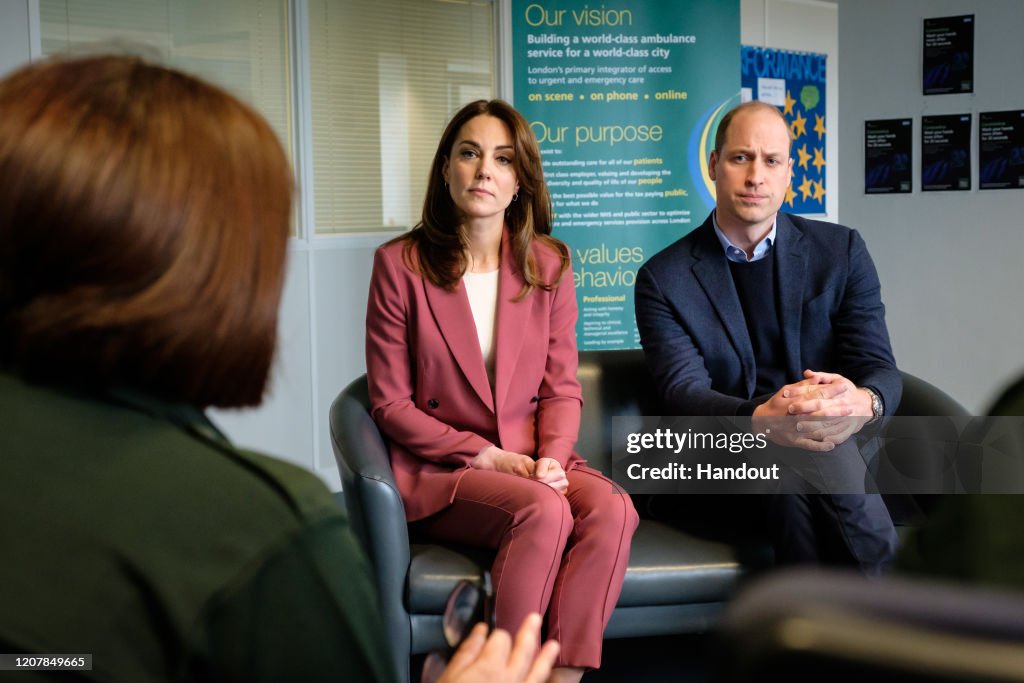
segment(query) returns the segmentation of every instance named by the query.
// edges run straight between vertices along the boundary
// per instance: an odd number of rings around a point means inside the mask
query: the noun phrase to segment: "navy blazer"
[[[636,320],[648,364],[660,391],[665,413],[677,415],[746,415],[771,396],[754,396],[756,377],[755,360],[743,313],[726,257],[710,217],[698,228],[653,256],[639,271],[635,289]],[[861,387],[870,387],[882,397],[887,415],[896,411],[902,392],[902,382],[894,360],[886,326],[878,276],[863,240],[855,230],[835,224],[779,213],[774,251],[782,330],[787,356],[779,361],[790,383],[801,380],[803,369],[840,373]]]

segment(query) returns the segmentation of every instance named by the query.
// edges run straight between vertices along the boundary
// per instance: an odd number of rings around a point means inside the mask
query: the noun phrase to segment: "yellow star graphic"
[[[796,196],[796,192],[793,190],[791,185],[786,187],[785,198],[784,202],[790,206],[790,208],[793,208],[793,202]]]
[[[790,95],[789,91],[787,89],[785,99],[784,115],[793,115],[793,105],[797,102]]]
[[[808,163],[811,159],[811,155],[806,151],[806,143],[802,147],[797,150],[799,158],[798,164],[796,164],[806,170],[809,170]]]
[[[815,124],[813,129],[818,135],[818,140],[820,141],[822,137],[826,132],[824,117],[819,115],[815,114]]]
[[[821,148],[814,148],[814,159],[812,163],[815,167],[819,174],[821,173],[821,168],[827,164],[822,153]]]
[[[803,181],[798,187],[802,194],[801,201],[806,201],[808,197],[812,194],[812,182],[809,177],[805,176]]]
[[[790,124],[792,129],[794,138],[797,139],[806,133],[806,118],[798,111]]]
[[[818,201],[823,204],[822,199],[826,193],[825,189],[821,181],[817,181],[813,183],[814,188],[813,195],[814,200]]]

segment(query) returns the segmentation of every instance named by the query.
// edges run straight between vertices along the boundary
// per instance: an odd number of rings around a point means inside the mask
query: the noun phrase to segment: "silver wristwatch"
[[[872,417],[880,417],[884,415],[884,406],[881,397],[873,390],[867,387],[861,387],[869,396],[871,400]]]

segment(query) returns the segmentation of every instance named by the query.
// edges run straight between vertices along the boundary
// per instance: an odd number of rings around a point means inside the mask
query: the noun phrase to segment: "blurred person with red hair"
[[[6,549],[0,572],[0,651],[25,654],[90,653],[93,657],[89,679],[99,681],[384,681],[392,678],[368,567],[341,509],[315,475],[283,462],[235,448],[204,415],[204,408],[250,406],[261,402],[273,358],[294,185],[286,154],[264,118],[226,92],[182,73],[127,56],[51,60],[22,68],[0,82],[0,461],[0,545]],[[547,644],[536,660],[540,619],[532,617],[514,644],[503,631],[489,638],[478,628],[454,659],[444,681],[543,681],[558,648]]]

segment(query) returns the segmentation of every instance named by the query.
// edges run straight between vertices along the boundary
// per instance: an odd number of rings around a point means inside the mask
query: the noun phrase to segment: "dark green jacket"
[[[93,669],[80,680],[111,681],[373,681],[392,680],[369,570],[337,503],[316,476],[287,463],[233,448],[199,410],[122,393],[102,399],[27,384],[8,373],[0,375],[0,653],[93,654]],[[18,681],[43,680],[47,674],[18,674]]]

